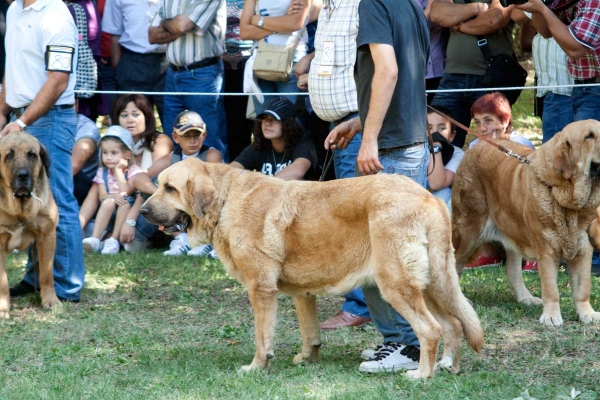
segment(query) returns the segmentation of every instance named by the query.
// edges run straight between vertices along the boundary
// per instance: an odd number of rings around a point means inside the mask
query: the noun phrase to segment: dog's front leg
[[[570,277],[574,301],[577,313],[581,322],[585,324],[593,322],[600,322],[600,312],[595,312],[590,303],[591,281],[591,270],[592,246],[586,246],[588,248],[580,253],[576,258],[568,262],[567,270],[568,270]]]
[[[275,287],[263,286],[259,283],[248,287],[248,291],[254,314],[255,322],[255,331],[256,351],[255,356],[251,364],[242,367],[242,371],[247,372],[256,369],[267,369],[270,360],[274,357],[273,346],[277,309],[277,290]]]
[[[53,269],[55,246],[56,240],[55,235],[48,235],[48,237],[41,238],[37,238],[36,245],[39,267],[41,298],[43,308],[48,309],[59,303],[59,301],[56,295],[54,286]]]
[[[6,270],[6,253],[2,250],[0,253],[0,318],[9,318],[10,305],[10,301],[9,288]]]
[[[539,320],[543,324],[550,326],[559,326],[563,325],[563,321],[560,308],[560,298],[558,290],[557,278],[558,270],[558,262],[548,255],[538,257],[538,266],[541,283],[543,307],[543,313]]]
[[[293,361],[296,365],[305,361],[309,362],[313,362],[317,361],[321,344],[320,337],[320,330],[316,306],[316,296],[307,293],[304,295],[299,295],[294,297],[295,304],[302,338],[302,351],[294,357]]]
[[[542,305],[542,299],[533,296],[526,287],[523,280],[522,267],[522,256],[516,251],[505,245],[507,257],[506,267],[506,271],[509,283],[514,294],[518,302],[527,305]]]

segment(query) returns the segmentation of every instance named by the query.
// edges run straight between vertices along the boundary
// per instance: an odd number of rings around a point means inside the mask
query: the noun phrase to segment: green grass
[[[144,255],[86,256],[87,276],[81,304],[66,304],[54,311],[42,311],[38,295],[13,300],[10,320],[0,321],[0,399],[286,399],[293,398],[328,399],[405,398],[428,399],[512,399],[526,394],[539,399],[569,398],[572,388],[583,393],[577,399],[596,399],[600,393],[600,327],[581,325],[576,319],[567,274],[560,273],[559,281],[565,325],[560,328],[543,327],[537,321],[542,309],[515,304],[503,270],[496,268],[467,272],[462,276],[463,291],[474,303],[484,328],[486,343],[481,355],[462,344],[462,373],[457,376],[441,374],[426,382],[413,382],[396,373],[369,375],[359,373],[360,352],[382,340],[373,325],[323,332],[321,359],[317,364],[295,366],[290,362],[301,347],[293,303],[289,297],[280,296],[275,356],[269,371],[244,375],[237,372],[240,366],[250,363],[254,352],[254,329],[251,309],[244,287],[226,275],[219,262],[188,257],[168,258],[153,250]],[[321,297],[318,301],[320,321],[338,312],[343,301],[341,297]],[[24,271],[24,255],[9,256],[8,271],[11,284],[18,282]],[[535,295],[541,293],[538,274],[526,274],[526,283]],[[600,279],[593,280],[592,304],[600,309]]]

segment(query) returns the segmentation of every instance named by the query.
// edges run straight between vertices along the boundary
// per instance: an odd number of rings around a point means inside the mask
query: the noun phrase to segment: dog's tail
[[[430,284],[427,291],[439,308],[456,318],[461,322],[467,343],[476,351],[480,351],[484,343],[483,332],[479,318],[472,305],[462,292],[459,281],[459,277],[456,271],[454,251],[451,239],[450,219],[444,203],[440,219],[429,219],[434,222],[428,228],[430,272]]]

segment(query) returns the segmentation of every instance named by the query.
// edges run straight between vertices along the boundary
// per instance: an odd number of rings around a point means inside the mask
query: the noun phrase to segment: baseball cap
[[[176,116],[174,125],[173,130],[177,135],[181,136],[185,135],[188,131],[193,130],[198,130],[203,134],[206,130],[206,125],[202,119],[199,114],[193,111],[185,110]]]
[[[124,128],[118,125],[111,125],[106,131],[102,137],[99,142],[107,138],[117,138],[126,145],[128,149],[132,152],[134,151],[134,144],[133,139],[130,132]]]
[[[269,115],[275,118],[279,121],[287,117],[292,118],[296,118],[296,110],[294,104],[286,98],[278,96],[269,101],[265,107],[265,109],[256,117],[258,118],[262,116]]]

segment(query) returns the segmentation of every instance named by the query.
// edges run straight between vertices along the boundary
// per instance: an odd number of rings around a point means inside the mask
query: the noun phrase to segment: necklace
[[[275,156],[274,150],[272,148],[272,154],[274,162],[274,165],[277,170],[278,165],[282,164],[286,156],[287,152],[288,151],[284,151],[283,156],[282,154],[281,162],[279,163],[277,163],[277,160]]]

